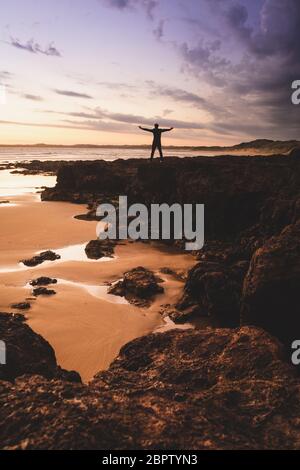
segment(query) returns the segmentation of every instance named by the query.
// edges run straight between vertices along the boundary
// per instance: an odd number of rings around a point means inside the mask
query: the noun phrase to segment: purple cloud
[[[164,20],[160,20],[159,24],[157,26],[153,31],[153,33],[155,37],[158,41],[161,41],[164,35],[164,28],[165,22]]]
[[[213,123],[211,127],[218,131],[248,130],[255,135],[255,126],[260,126],[256,133],[261,131],[280,139],[284,128],[286,138],[298,138],[299,107],[291,106],[291,82],[300,78],[300,0],[262,0],[260,5],[256,4],[259,9],[259,15],[255,22],[251,21],[252,3],[246,8],[246,2],[231,0],[209,0],[209,6],[214,7],[213,14],[219,24],[220,37],[214,40],[199,28],[198,35],[198,42],[177,44],[177,49],[183,59],[185,73],[190,73],[206,81],[215,92],[211,100],[215,106]],[[228,44],[232,47],[233,54],[228,53]],[[243,126],[239,121],[238,116],[243,116]]]
[[[23,95],[22,96],[22,97],[28,100],[35,101],[43,101],[43,98],[41,96],[30,94],[25,94]]]
[[[122,10],[129,9],[137,7],[142,7],[146,12],[149,19],[153,20],[154,18],[154,12],[156,8],[158,5],[158,0],[104,0],[105,4],[112,7]]]
[[[217,53],[221,48],[221,41],[219,39],[209,42],[205,42],[201,39],[196,46],[190,46],[185,43],[182,44],[179,49],[185,61],[185,62],[203,70],[209,70],[222,69],[228,65],[229,65],[230,61],[226,58],[219,55]]]
[[[106,4],[107,3],[111,6],[120,9],[124,9],[130,7],[132,4],[132,0],[106,0]]]
[[[179,129],[201,129],[205,128],[205,125],[193,122],[173,119],[168,120],[163,117],[156,116],[156,117],[147,118],[141,115],[111,112],[100,108],[97,108],[82,112],[60,112],[50,111],[54,114],[58,114],[68,116],[68,117],[85,119],[87,121],[80,121],[81,126],[85,124],[90,126],[91,124],[96,125],[100,122],[111,126],[114,123],[121,123],[131,125],[139,125],[139,124],[152,126],[157,121],[163,126],[169,126],[171,125]],[[44,111],[49,114],[49,110]],[[71,122],[76,123],[76,120]]]
[[[150,89],[151,95],[155,94],[157,96],[166,97],[171,99],[176,102],[179,102],[187,104],[200,109],[204,109],[209,110],[213,109],[213,104],[211,103],[201,96],[195,93],[190,92],[179,88],[163,85],[158,84],[152,81],[147,81],[146,84]]]
[[[84,93],[76,92],[69,90],[62,90],[56,89],[54,90],[57,94],[69,97],[81,98],[88,99],[93,99],[93,97],[89,95]]]
[[[235,30],[235,32],[242,40],[246,41],[250,38],[252,33],[252,29],[247,24],[248,16],[248,12],[247,8],[243,5],[239,4],[231,5],[225,14],[225,17],[230,29]]]
[[[13,38],[11,38],[9,44],[16,48],[35,54],[44,54],[42,55],[61,57],[61,54],[56,47],[54,47],[53,43],[50,43],[47,47],[43,48],[40,44],[36,42],[32,39],[28,41],[25,43],[23,43],[17,39]]]

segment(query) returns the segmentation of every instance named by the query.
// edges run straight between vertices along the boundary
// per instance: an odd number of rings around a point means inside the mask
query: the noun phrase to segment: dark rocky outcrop
[[[95,240],[92,240],[87,244],[85,248],[85,252],[88,258],[98,260],[96,259],[100,259],[103,257],[113,257],[115,244],[116,244],[115,241],[109,239],[101,240],[97,240],[99,239]]]
[[[47,289],[46,287],[38,287],[34,289],[33,290],[33,294],[35,297],[40,296],[51,296],[56,294],[56,292],[55,291],[51,289]]]
[[[25,374],[30,375],[38,374],[48,379],[56,378],[65,380],[69,380],[77,382],[81,379],[77,372],[70,372],[62,369],[57,365],[54,351],[47,341],[33,331],[25,322],[25,317],[20,314],[14,314],[0,313],[0,340],[5,342],[6,350],[6,365],[0,365],[0,380],[12,381]]]
[[[70,164],[70,162],[64,161],[46,160],[42,161],[38,160],[34,160],[30,161],[25,161],[15,162],[8,165],[7,168],[14,168],[17,170],[12,171],[12,173],[28,175],[36,175],[40,174],[47,175],[55,175],[58,171],[61,166]]]
[[[37,175],[41,174],[49,176],[51,176],[54,174],[52,173],[47,173],[43,171],[39,170],[34,170],[26,169],[20,170],[22,169],[18,170],[11,171],[11,174],[28,175]]]
[[[78,162],[59,167],[56,187],[43,193],[42,198],[48,200],[65,200],[87,203],[89,211],[87,215],[88,220],[95,218],[96,208],[100,202],[117,201],[118,195],[127,194],[129,203],[143,203],[148,206],[152,203],[205,203],[205,245],[203,250],[195,254],[200,262],[188,275],[183,299],[173,310],[173,316],[176,321],[188,321],[194,317],[208,316],[212,325],[225,326],[237,326],[240,321],[242,308],[245,321],[255,321],[253,313],[249,317],[246,306],[248,300],[242,301],[242,294],[244,278],[252,258],[259,248],[267,246],[271,237],[278,236],[285,227],[296,224],[300,217],[300,162],[295,152],[290,155],[266,157],[258,156],[250,157],[227,156],[211,158],[206,157],[192,158],[166,158],[162,166],[158,161],[149,162],[141,159],[119,160],[112,162]],[[270,303],[264,316],[272,316]],[[183,249],[183,242],[175,241],[179,249]]]
[[[137,202],[146,204],[155,203],[203,203],[206,207],[206,240],[231,240],[243,231],[252,227],[264,218],[259,231],[272,235],[281,222],[286,225],[293,216],[292,212],[296,194],[299,194],[299,160],[288,157],[229,157],[202,158],[166,158],[163,166],[155,161],[151,163],[142,159],[119,160],[112,162],[97,161],[93,162],[77,162],[63,166],[58,170],[57,187],[43,191],[42,200],[66,200],[87,203],[92,208],[93,204],[106,201],[124,194],[128,196],[129,203]],[[267,216],[273,224],[266,223]]]
[[[99,373],[89,385],[69,383],[57,376],[55,361],[50,375],[36,371],[45,353],[29,355],[29,375],[17,379],[15,384],[0,381],[0,441],[5,449],[139,449],[299,449],[300,381],[297,369],[292,366],[285,347],[261,327],[275,335],[288,345],[300,329],[298,293],[299,289],[299,274],[300,162],[295,153],[290,156],[166,159],[163,164],[138,160],[107,162],[78,162],[60,166],[56,187],[42,192],[43,200],[63,200],[88,204],[87,220],[94,220],[99,202],[114,201],[120,195],[127,194],[129,203],[205,203],[205,245],[203,250],[194,253],[198,262],[187,275],[183,298],[175,306],[167,306],[174,320],[183,322],[203,318],[216,328],[176,331],[146,336],[126,345],[107,371]],[[124,279],[111,287],[110,292],[146,307],[162,288],[154,274],[142,267],[124,274]],[[247,326],[234,329],[241,322]]]
[[[21,260],[20,262],[29,267],[34,267],[38,265],[43,263],[45,261],[53,261],[57,260],[61,258],[60,255],[57,254],[50,250],[42,252],[40,254],[35,256],[30,259]]]
[[[114,164],[99,160],[100,161],[74,162],[70,164],[62,165],[59,169],[57,175],[57,184],[55,188],[49,188],[45,190],[41,196],[43,200],[60,200],[71,201],[77,203],[93,203],[97,199],[101,199],[105,196],[118,194],[119,195],[126,194],[125,190],[127,183],[127,178],[130,172],[128,165],[120,163]]]
[[[300,317],[299,313],[300,291],[300,220],[296,224],[287,226],[279,235],[271,238],[259,249],[255,253],[251,261],[251,265],[244,282],[242,302],[242,323],[261,326],[288,344],[298,338],[300,330]]]
[[[152,273],[153,272],[142,267],[137,267],[125,273],[123,279],[114,284],[108,291],[111,294],[125,297],[129,302],[141,306],[148,306],[153,301],[156,294],[163,293],[164,289],[158,284],[163,281]]]
[[[193,319],[204,317],[208,317],[212,325],[219,327],[237,327],[240,323],[240,300],[243,280],[249,264],[247,261],[241,261],[231,265],[218,261],[203,260],[189,271],[185,287],[183,297],[176,306],[178,311],[172,314],[173,321],[181,323]]]
[[[44,277],[40,277],[31,281],[30,280],[30,285],[35,287],[36,286],[46,286],[52,284],[57,284],[57,279],[49,278],[50,277],[46,277],[42,276]]]
[[[237,330],[219,329],[176,331],[152,335],[138,339],[123,347],[118,358],[107,371],[98,374],[89,386],[35,376],[20,377],[15,384],[0,381],[0,440],[2,448],[11,449],[169,449],[299,449],[300,382],[291,366],[285,362],[284,354],[279,343],[260,329],[245,327]]]

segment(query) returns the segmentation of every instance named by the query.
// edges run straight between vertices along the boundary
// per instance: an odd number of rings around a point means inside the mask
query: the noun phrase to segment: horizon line
[[[25,147],[49,147],[72,148],[138,148],[148,148],[152,146],[148,144],[90,144],[86,143],[74,144],[58,144],[38,143],[33,144],[0,144],[0,148]],[[264,138],[241,142],[231,145],[165,145],[164,148],[169,149],[231,149],[236,147],[245,146],[257,143],[273,144],[275,143],[282,144],[295,143],[300,144],[300,141],[295,139],[287,140],[276,140]]]

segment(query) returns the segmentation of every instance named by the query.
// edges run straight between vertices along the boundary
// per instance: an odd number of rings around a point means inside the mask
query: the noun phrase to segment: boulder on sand
[[[123,279],[112,286],[108,292],[112,294],[125,297],[129,302],[141,306],[148,306],[156,294],[160,294],[164,291],[163,287],[159,286],[158,283],[163,282],[161,279],[155,276],[153,272],[142,267],[137,267],[125,273]]]
[[[86,245],[85,250],[86,254],[89,259],[95,259],[95,260],[99,259],[103,257],[113,257],[115,242],[112,240],[108,239],[102,240],[97,240],[92,240]]]
[[[48,342],[41,336],[36,333],[26,324],[24,315],[18,314],[15,315],[6,313],[0,313],[0,339],[5,343],[6,349],[6,364],[0,366],[0,380],[5,380],[12,381],[25,374],[30,375],[38,374],[48,379],[57,378],[78,382],[81,381],[79,374],[73,371],[69,372],[60,368],[57,364],[54,351]]]

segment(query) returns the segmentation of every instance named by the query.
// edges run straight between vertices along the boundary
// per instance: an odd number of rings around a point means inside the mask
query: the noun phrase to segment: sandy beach
[[[116,281],[121,278],[123,273],[137,266],[144,266],[159,274],[159,270],[163,267],[184,271],[194,264],[194,260],[190,254],[180,254],[171,249],[152,244],[126,242],[116,247],[114,258],[95,261],[88,260],[84,253],[84,247],[89,240],[96,238],[96,222],[77,220],[73,216],[85,212],[85,206],[59,202],[41,202],[39,194],[30,191],[30,187],[23,191],[27,182],[37,187],[46,183],[53,184],[56,178],[51,177],[12,175],[3,170],[0,174],[0,185],[8,187],[8,180],[12,187],[1,192],[1,199],[10,201],[10,204],[0,204],[1,231],[0,236],[0,311],[18,311],[11,308],[11,304],[21,302],[31,297],[32,287],[27,283],[31,280],[43,275],[58,279],[58,284],[54,286],[56,295],[49,298],[41,296],[31,301],[31,309],[25,313],[29,325],[49,342],[55,351],[58,363],[64,368],[77,370],[85,381],[89,381],[95,373],[108,367],[124,344],[135,338],[157,330],[161,331],[170,328],[170,324],[166,324],[159,312],[162,304],[172,303],[180,297],[184,283],[169,275],[160,275],[164,281],[164,294],[157,296],[150,308],[138,308],[129,304],[123,298],[107,294],[106,284]],[[63,259],[53,262],[46,262],[34,268],[27,268],[19,263],[20,259],[29,258],[36,253],[49,249],[61,253]]]

